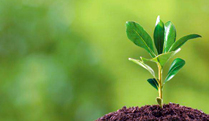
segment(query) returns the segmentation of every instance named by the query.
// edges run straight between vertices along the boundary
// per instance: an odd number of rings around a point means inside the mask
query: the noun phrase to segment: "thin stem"
[[[158,89],[159,93],[159,97],[161,100],[160,106],[162,109],[163,105],[163,98],[162,94],[163,96],[162,91],[162,74],[163,70],[160,64],[158,64],[158,79],[159,85]]]

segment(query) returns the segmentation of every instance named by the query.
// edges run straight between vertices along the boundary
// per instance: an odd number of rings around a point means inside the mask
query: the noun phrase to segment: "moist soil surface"
[[[126,108],[125,106],[121,109],[120,109],[115,112],[110,113],[96,120],[97,121],[209,121],[209,115],[206,114],[200,110],[190,108],[190,107],[181,106],[178,104],[171,103],[167,104],[164,104],[162,109],[161,107],[160,109],[159,105],[146,105],[140,108],[138,107],[134,107]]]

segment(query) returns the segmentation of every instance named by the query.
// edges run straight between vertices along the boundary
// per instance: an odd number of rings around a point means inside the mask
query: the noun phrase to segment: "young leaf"
[[[144,62],[145,61],[149,61],[154,62],[150,59],[148,59],[140,56],[140,59]]]
[[[126,31],[128,38],[138,46],[143,48],[148,51],[149,54],[153,57],[155,57],[156,53],[155,55],[155,51],[154,44],[151,38],[147,32],[138,24],[132,21],[128,21],[127,23],[126,21]]]
[[[165,31],[164,35],[165,33],[164,38],[164,46],[163,51],[164,53],[169,51],[170,48],[175,41],[176,37],[176,30],[173,24],[169,21],[170,22],[165,23]]]
[[[158,16],[156,22],[154,33],[154,38],[155,46],[158,52],[158,54],[161,54],[163,50],[164,38],[164,23],[160,20],[160,16]]]
[[[153,76],[154,77],[155,77],[155,73],[153,69],[149,66],[147,65],[142,61],[130,58],[129,59],[129,60],[141,66],[150,72]]]
[[[179,48],[178,50],[174,51],[161,54],[150,60],[152,60],[152,61],[160,63],[161,66],[163,67],[169,59],[173,57],[176,53],[177,53],[182,49]]]
[[[174,43],[173,44],[169,50],[170,51],[174,51],[179,48],[186,42],[187,42],[187,40],[196,38],[201,37],[200,35],[196,34],[191,34],[186,36],[185,36],[181,38],[177,41]]]
[[[156,100],[159,105],[162,106],[163,102],[163,101],[164,100],[159,97],[157,97]],[[161,106],[161,108],[162,108],[162,107]]]
[[[166,78],[164,82],[165,83],[174,77],[185,64],[185,61],[183,59],[177,58],[172,62],[172,63],[169,69],[169,71]]]
[[[156,79],[155,78],[151,78],[147,80],[154,88],[158,90],[158,87],[159,85]]]

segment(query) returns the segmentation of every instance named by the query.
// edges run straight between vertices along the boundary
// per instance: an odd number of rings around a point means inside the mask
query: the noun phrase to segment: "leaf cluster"
[[[196,38],[201,37],[200,35],[196,34],[191,34],[183,37],[177,40],[176,39],[176,30],[172,22],[169,21],[164,24],[161,20],[159,15],[156,21],[153,37],[154,41],[152,39],[148,33],[144,30],[144,28],[137,23],[133,21],[127,21],[126,24],[126,29],[127,37],[136,45],[144,49],[150,54],[151,58],[148,59],[143,57],[140,57],[140,59],[134,59],[130,58],[128,59],[148,70],[152,75],[154,77],[147,80],[152,86],[158,90],[159,86],[159,78],[156,77],[155,72],[150,66],[146,64],[146,60],[147,61],[155,62],[158,66],[158,67],[163,68],[170,58],[171,58],[182,49],[180,49],[188,40]],[[180,58],[179,58],[174,59],[174,60],[170,66],[169,70],[163,83],[164,84],[170,80],[178,73],[180,69],[184,66],[185,62],[184,60]]]

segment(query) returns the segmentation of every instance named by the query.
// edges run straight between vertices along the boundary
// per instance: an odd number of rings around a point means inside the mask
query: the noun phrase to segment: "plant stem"
[[[163,70],[160,64],[158,64],[158,74],[159,88],[158,86],[159,93],[159,97],[161,100],[160,107],[162,108],[163,107],[163,103],[162,90],[162,74]]]

